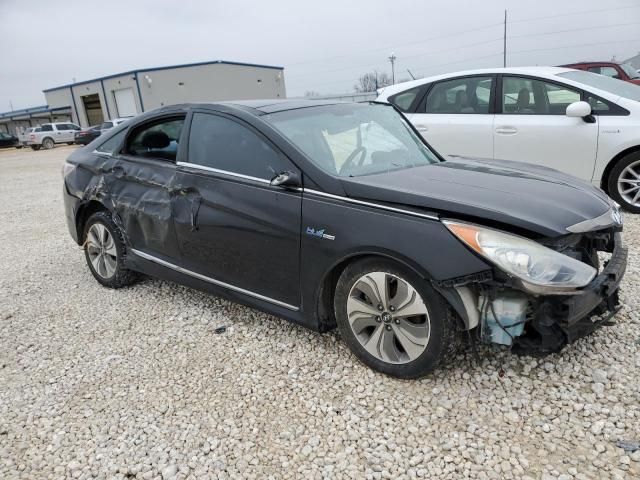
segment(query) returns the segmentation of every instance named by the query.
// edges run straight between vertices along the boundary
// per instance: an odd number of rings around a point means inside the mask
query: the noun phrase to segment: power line
[[[502,23],[492,23],[484,26],[466,30],[454,32],[449,34],[427,38],[400,44],[373,49],[353,52],[349,54],[345,54],[331,57],[324,57],[314,60],[310,60],[288,64],[287,67],[297,66],[305,64],[337,59],[342,58],[349,58],[354,55],[384,51],[395,48],[419,44],[465,34],[483,30],[502,25]]]
[[[522,19],[518,20],[511,20],[510,23],[517,23],[530,22],[547,19],[555,18],[559,18],[569,16],[591,13],[608,12],[621,10],[625,9],[636,8],[640,8],[640,5],[630,5],[621,7],[613,8],[607,8],[591,10],[572,12],[561,14],[544,16],[527,18]]]
[[[611,24],[606,25],[586,27],[553,31],[527,34],[515,35],[511,35],[507,38],[517,38],[537,36],[554,34],[580,31],[598,29],[605,28],[609,28],[623,26],[631,26],[640,25],[640,22],[633,22],[629,23]]]
[[[474,42],[455,46],[450,48],[409,55],[405,55],[400,58],[404,61],[406,59],[446,53],[464,48],[477,46],[495,42],[502,40],[502,37],[479,42]],[[330,73],[354,69],[372,68],[371,63],[361,64],[356,65],[352,64],[347,66],[329,70],[322,70],[322,73]],[[288,79],[317,75],[318,71],[314,72],[309,72],[300,74],[286,75]]]
[[[523,53],[539,51],[551,50],[555,50],[569,48],[579,47],[594,46],[606,44],[625,43],[632,42],[636,42],[640,41],[640,38],[636,39],[630,39],[591,43],[570,45],[565,45],[557,47],[549,47],[545,48],[529,49],[510,51],[510,53]]]

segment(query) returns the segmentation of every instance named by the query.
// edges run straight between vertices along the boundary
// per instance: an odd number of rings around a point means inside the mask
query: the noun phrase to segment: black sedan
[[[7,133],[1,132],[0,133],[0,148],[16,147],[20,146],[20,144],[18,138],[13,135]]]
[[[627,250],[621,245],[622,220],[614,203],[598,188],[556,171],[517,163],[465,159],[445,160],[430,148],[402,114],[389,105],[274,100],[173,106],[150,112],[107,133],[93,151],[75,151],[64,165],[64,198],[70,234],[84,249],[89,269],[100,284],[114,289],[133,284],[140,273],[164,278],[227,297],[322,332],[336,327],[357,357],[376,370],[408,379],[424,375],[446,360],[460,340],[508,345],[527,351],[552,352],[597,328],[618,305],[618,287],[626,266]],[[610,259],[601,265],[598,252],[608,252]]]
[[[74,137],[74,142],[77,144],[86,145],[90,143],[101,135],[101,125],[98,125],[83,129],[75,132]]]

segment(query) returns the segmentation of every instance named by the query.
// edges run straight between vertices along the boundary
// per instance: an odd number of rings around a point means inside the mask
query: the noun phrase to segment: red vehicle
[[[640,74],[631,65],[608,61],[610,62],[582,62],[573,64],[561,65],[563,67],[587,71],[594,73],[603,75],[640,85]]]

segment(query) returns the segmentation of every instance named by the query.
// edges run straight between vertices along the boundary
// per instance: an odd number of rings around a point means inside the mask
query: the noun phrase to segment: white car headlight
[[[534,293],[547,294],[566,294],[591,282],[597,272],[593,267],[575,259],[546,247],[534,241],[522,237],[496,230],[469,224],[450,221],[443,222],[453,234],[472,249],[505,272],[521,280],[524,288]]]

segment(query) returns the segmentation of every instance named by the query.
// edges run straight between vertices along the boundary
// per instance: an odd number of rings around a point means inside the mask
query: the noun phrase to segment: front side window
[[[620,78],[619,73],[614,67],[608,66],[604,66],[600,67],[591,67],[587,69],[590,72],[606,76],[612,78],[616,78],[616,79]]]
[[[175,162],[177,156],[178,144],[185,118],[173,118],[154,122],[150,125],[135,129],[128,141],[126,150],[129,155],[150,158],[162,159]]]
[[[43,131],[46,132],[53,131],[53,126],[50,124],[45,124],[40,127],[42,132]]]
[[[432,87],[427,96],[426,102],[422,113],[441,114],[485,114],[489,113],[490,100],[493,78],[491,77],[466,77],[437,83]]]
[[[291,168],[289,161],[264,139],[252,130],[228,118],[216,115],[203,113],[194,113],[191,125],[189,143],[189,163],[233,173],[269,180],[281,172]]]
[[[566,106],[580,100],[580,92],[567,87],[530,78],[510,77],[503,77],[502,100],[502,113],[510,114],[566,115]]]
[[[394,95],[389,98],[389,102],[398,107],[401,111],[406,112],[408,111],[416,99],[420,92],[423,87],[419,86]]]
[[[123,130],[110,138],[97,147],[95,151],[105,154],[111,155],[115,154],[122,143],[126,134],[126,130]]]
[[[277,129],[305,154],[315,165],[329,174],[346,177],[367,175],[427,165],[439,162],[437,156],[429,150],[422,140],[396,111],[388,106],[376,104],[336,104],[283,111],[262,117]]]

